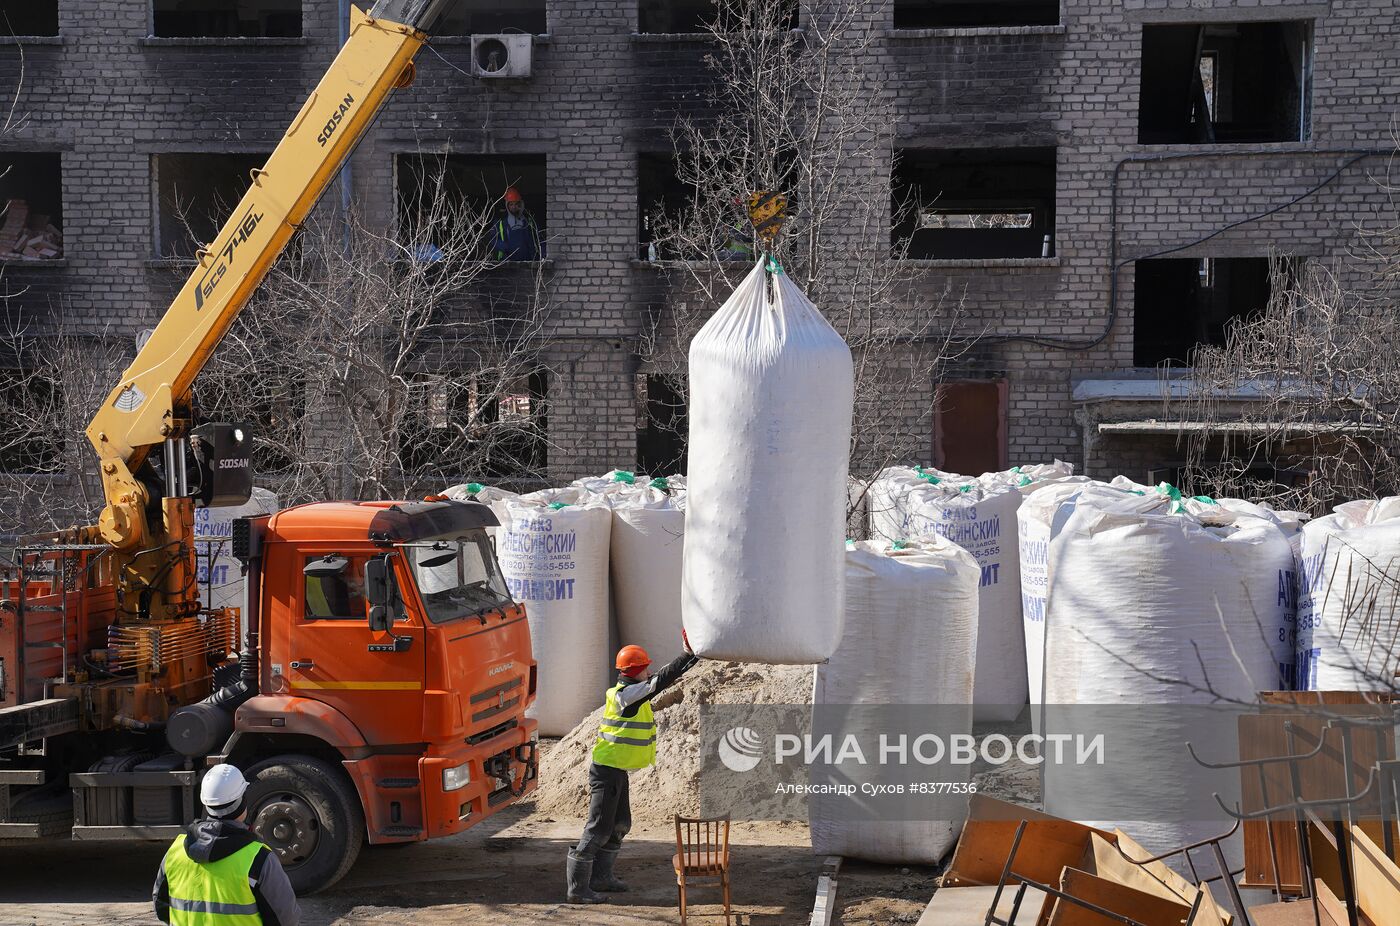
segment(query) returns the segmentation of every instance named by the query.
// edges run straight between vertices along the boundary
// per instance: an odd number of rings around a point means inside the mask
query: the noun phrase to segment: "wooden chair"
[[[730,925],[730,866],[729,843],[730,821],[728,816],[706,819],[691,819],[676,815],[675,820],[676,845],[677,851],[671,862],[677,877],[681,925],[685,926],[687,913],[687,880],[704,879],[718,879],[722,892],[726,926]]]

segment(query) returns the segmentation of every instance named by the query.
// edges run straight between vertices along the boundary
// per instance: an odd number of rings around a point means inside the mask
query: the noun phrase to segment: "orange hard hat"
[[[513,186],[509,186],[505,192],[504,196],[504,200],[506,203],[517,202],[523,202],[523,198],[519,191]]]
[[[651,662],[649,655],[641,646],[629,644],[620,649],[617,655],[615,665],[618,670],[637,669],[649,666]]]

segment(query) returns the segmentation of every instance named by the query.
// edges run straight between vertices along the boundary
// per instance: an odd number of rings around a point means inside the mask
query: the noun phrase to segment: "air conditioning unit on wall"
[[[533,35],[521,33],[485,34],[472,36],[472,75],[479,78],[529,78],[532,73],[532,57]]]

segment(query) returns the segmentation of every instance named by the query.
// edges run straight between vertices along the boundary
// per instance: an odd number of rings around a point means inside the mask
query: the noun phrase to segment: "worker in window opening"
[[[615,664],[619,672],[617,684],[606,693],[604,710],[589,770],[589,815],[578,845],[567,854],[567,901],[578,904],[595,904],[607,901],[599,892],[625,892],[628,886],[614,875],[614,867],[622,841],[631,826],[628,772],[654,764],[656,751],[656,729],[650,699],[679,681],[683,674],[697,663],[683,632],[682,637],[686,653],[651,674],[649,655],[638,645],[626,645],[618,652]]]
[[[159,920],[172,926],[299,926],[300,911],[292,886],[275,853],[257,840],[242,818],[246,811],[245,794],[249,784],[237,767],[221,763],[207,770],[201,783],[200,796],[206,813],[173,841],[163,860],[152,891],[154,911]]]
[[[512,185],[504,193],[505,214],[497,220],[492,247],[495,259],[505,261],[535,261],[542,259],[543,253],[538,229],[532,215],[526,210],[522,194]]]

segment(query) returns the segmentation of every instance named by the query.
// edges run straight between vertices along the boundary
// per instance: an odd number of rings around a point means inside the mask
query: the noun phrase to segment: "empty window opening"
[[[435,35],[473,35],[511,33],[543,34],[547,32],[546,4],[544,0],[456,0],[433,30]]]
[[[637,467],[640,472],[653,476],[665,476],[685,472],[687,463],[686,439],[688,431],[687,407],[679,381],[674,376],[637,374],[635,380],[637,407]]]
[[[38,261],[58,259],[64,257],[61,164],[61,155],[57,153],[6,153],[0,156],[0,226],[0,260]]]
[[[1248,143],[1306,140],[1307,133],[1312,31],[1310,21],[1278,22],[1144,26],[1139,113],[1139,142],[1153,144]]]
[[[36,37],[41,36],[54,36],[59,35],[58,0],[0,0],[0,35]]]
[[[437,258],[445,256],[466,257],[465,249],[476,251],[478,255],[505,261],[532,261],[547,258],[548,199],[546,158],[542,155],[411,155],[400,155],[397,166],[399,226],[401,236],[418,253]]]
[[[1134,366],[1192,366],[1194,350],[1201,345],[1224,346],[1231,324],[1237,319],[1253,317],[1267,306],[1271,291],[1270,267],[1268,257],[1248,258],[1154,259],[1135,262]],[[1297,261],[1284,261],[1284,273],[1296,273]]]
[[[937,468],[952,472],[972,475],[1005,469],[1007,465],[1007,442],[1006,415],[1008,391],[1007,380],[946,381],[938,384],[935,389],[934,428],[932,447],[932,461]]]
[[[297,37],[302,35],[302,0],[154,0],[153,34],[158,37],[215,37],[238,38]]]
[[[268,156],[263,154],[218,154],[199,153],[154,156],[153,165],[157,195],[157,238],[159,256],[174,258],[192,258],[198,250],[212,242],[251,184],[251,171],[263,167]]]
[[[686,184],[679,178],[676,157],[671,153],[657,154],[645,153],[638,156],[638,198],[640,258],[653,260],[684,257],[670,252],[671,248],[658,242],[665,230],[664,226],[677,222],[694,200],[694,188]]]
[[[1047,256],[1054,254],[1055,148],[1026,148],[1022,149],[994,149],[900,150],[893,175],[894,217],[893,238],[896,254],[922,259],[993,258],[1023,258]]]
[[[547,374],[543,371],[504,371],[473,376],[424,375],[415,379],[410,390],[408,413],[401,427],[400,446],[405,465],[419,472],[442,466],[459,471],[466,460],[472,471],[486,477],[540,477],[547,465]]]
[[[0,408],[4,408],[7,425],[0,441],[0,472],[12,474],[46,474],[62,471],[64,443],[61,431],[52,425],[64,418],[63,386],[48,372],[18,369],[2,369],[0,373]]]
[[[1059,0],[895,0],[893,12],[895,29],[954,28],[989,26],[1054,25],[1059,23]]]
[[[720,9],[714,0],[638,0],[638,31],[642,33],[673,34],[693,34],[724,28],[724,24],[717,21]],[[743,15],[753,21],[750,25],[759,26],[765,21],[781,29],[795,29],[798,25],[798,0],[758,0],[754,3],[734,7],[726,11],[729,17]]]

